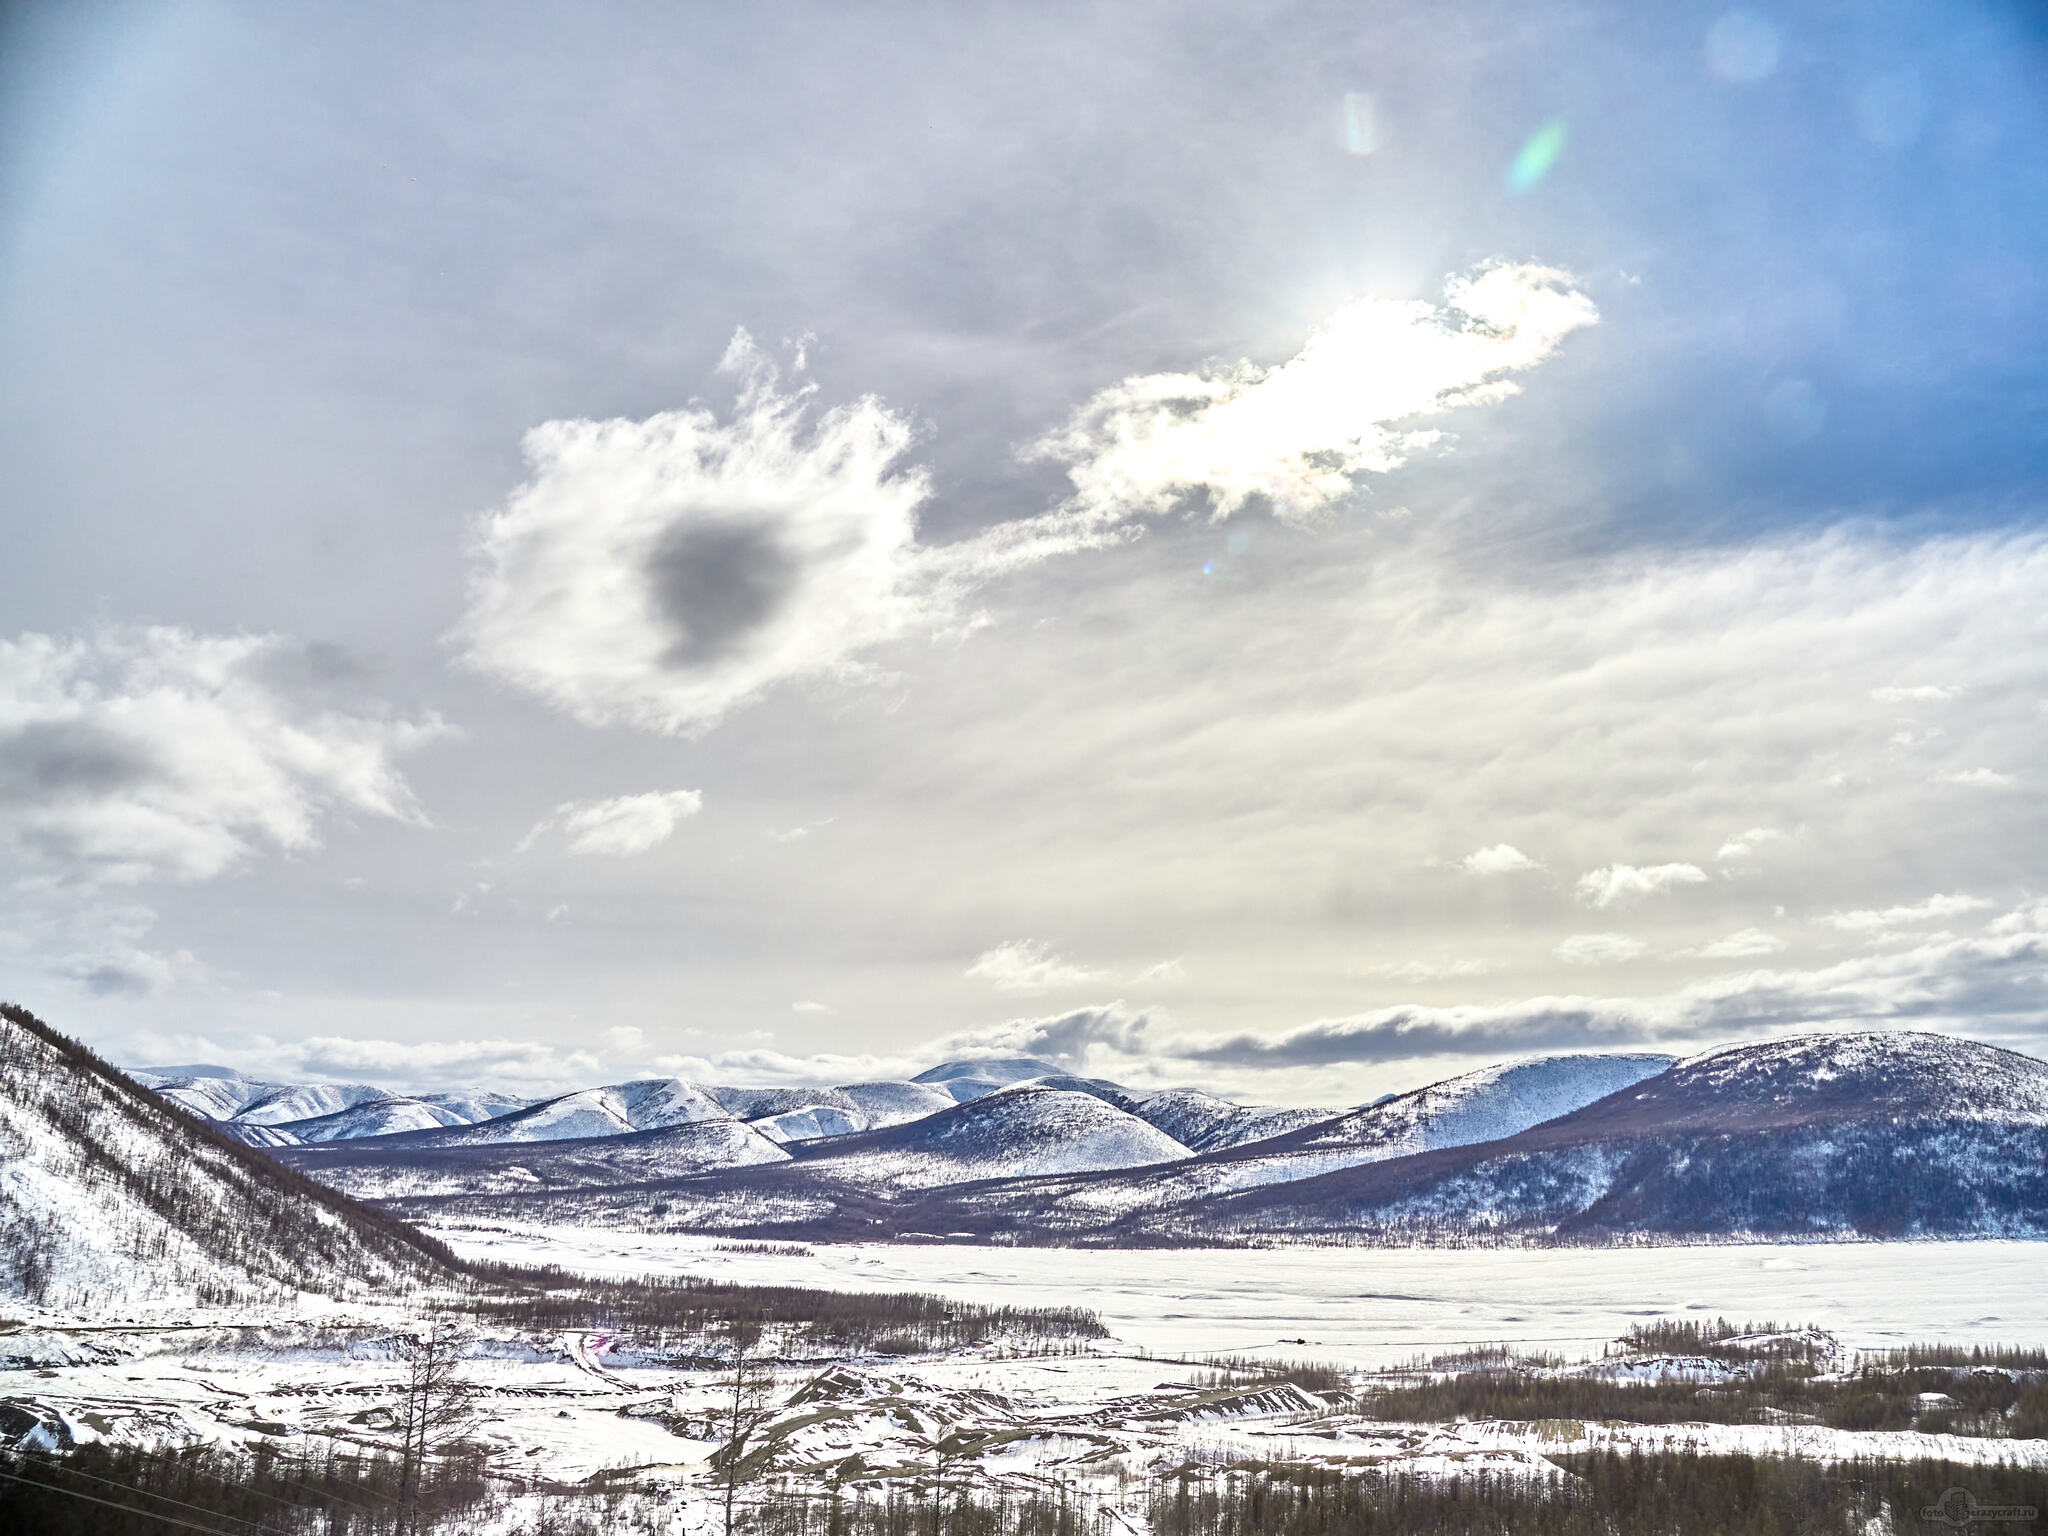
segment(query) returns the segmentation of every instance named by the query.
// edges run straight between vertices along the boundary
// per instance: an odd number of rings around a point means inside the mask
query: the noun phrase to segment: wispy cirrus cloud
[[[1820,921],[1842,932],[1867,933],[1922,926],[1990,909],[1997,904],[1988,899],[1958,892],[1931,896],[1920,902],[1879,909],[1861,909],[1827,914]]]
[[[1105,978],[1105,972],[1073,964],[1052,951],[1048,945],[1033,940],[1003,942],[980,954],[964,973],[967,978],[986,981],[999,991],[1015,993],[1039,993],[1093,983]]]
[[[1587,966],[1609,965],[1628,961],[1644,955],[1650,947],[1643,941],[1620,933],[1603,932],[1569,936],[1554,949],[1555,957],[1568,964]]]
[[[567,840],[567,849],[571,854],[627,857],[648,851],[669,839],[681,821],[698,814],[704,801],[701,791],[683,790],[626,795],[595,801],[562,803],[553,814],[530,830],[518,847],[524,853],[550,832],[559,831]]]

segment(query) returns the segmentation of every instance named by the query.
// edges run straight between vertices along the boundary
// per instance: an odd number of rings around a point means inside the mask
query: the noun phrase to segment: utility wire
[[[231,1520],[240,1520],[260,1526],[260,1522],[207,1509],[128,1483],[87,1472],[63,1463],[52,1457],[45,1460],[34,1460],[31,1453],[20,1452],[31,1464],[160,1500]],[[299,1485],[302,1491],[316,1492],[322,1497],[365,1514],[375,1513],[369,1507],[323,1489],[316,1489],[308,1482],[302,1479]],[[251,1487],[243,1487],[242,1492],[295,1510],[312,1507],[299,1501]]]
[[[192,1504],[136,1485],[94,1474],[54,1462],[30,1461],[29,1465],[74,1477],[90,1480],[103,1485],[175,1505],[179,1507],[260,1528],[261,1522]],[[251,1489],[245,1491],[255,1493],[259,1491]]]
[[[204,1533],[208,1536],[244,1536],[244,1533],[223,1530],[218,1527],[205,1525],[149,1510],[23,1477],[16,1473],[0,1470],[0,1477],[32,1487],[116,1509],[148,1519]]]

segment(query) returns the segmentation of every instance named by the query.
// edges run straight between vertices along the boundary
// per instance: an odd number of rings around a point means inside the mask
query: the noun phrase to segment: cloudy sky
[[[2048,296],[2048,31],[2029,5],[1359,4],[28,6],[8,9],[0,73],[0,991],[128,1063],[222,1061],[262,1073],[532,1089],[673,1070],[734,1081],[887,1075],[957,1052],[1027,1048],[1138,1084],[1188,1080],[1252,1098],[1345,1103],[1535,1049],[1694,1046],[1813,1025],[1914,1024],[2048,1050]]]

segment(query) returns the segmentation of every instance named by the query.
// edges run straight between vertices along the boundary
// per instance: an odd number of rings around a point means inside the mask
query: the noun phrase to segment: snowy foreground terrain
[[[706,1240],[599,1232],[447,1228],[438,1235],[464,1255],[623,1276],[662,1273],[851,1290],[929,1290],[965,1303],[1093,1307],[1110,1337],[1067,1344],[1001,1338],[943,1354],[841,1356],[787,1339],[770,1354],[782,1466],[875,1491],[933,1475],[946,1446],[981,1493],[1062,1487],[1096,1500],[1106,1529],[1143,1530],[1142,1477],[1193,1459],[1343,1466],[1434,1477],[1488,1473],[1540,1482],[1560,1475],[1549,1456],[1610,1446],[1814,1458],[1924,1458],[2048,1475],[2048,1441],[1801,1423],[1631,1423],[1556,1419],[1392,1422],[1355,1413],[1341,1396],[1250,1376],[1219,1380],[1212,1363],[1321,1360],[1347,1368],[1344,1386],[1426,1378],[1416,1362],[1503,1340],[1563,1358],[1549,1372],[1720,1386],[1741,1373],[1711,1359],[1602,1356],[1631,1323],[1728,1315],[1817,1322],[1831,1364],[1908,1341],[2048,1342],[2048,1293],[2038,1244],[1985,1242],[1525,1251],[1348,1250],[1107,1252],[853,1245],[778,1252],[734,1251]],[[98,1440],[366,1445],[384,1438],[404,1370],[393,1340],[418,1322],[409,1307],[305,1299],[295,1306],[133,1309],[123,1320],[29,1310],[0,1344],[0,1414],[50,1448]],[[527,1331],[472,1329],[462,1371],[478,1391],[473,1434],[525,1492],[484,1515],[478,1529],[522,1530],[548,1498],[602,1489],[645,1530],[716,1531],[716,1419],[727,1381],[714,1358],[678,1356],[612,1330]]]

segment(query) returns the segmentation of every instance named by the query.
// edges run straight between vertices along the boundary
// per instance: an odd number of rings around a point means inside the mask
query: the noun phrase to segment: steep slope
[[[271,1128],[290,1137],[288,1144],[316,1143],[435,1129],[471,1123],[450,1110],[418,1098],[392,1097],[360,1103],[327,1115],[280,1124]],[[237,1134],[250,1123],[239,1117],[225,1128]]]
[[[245,1124],[280,1126],[293,1122],[327,1117],[358,1106],[395,1097],[385,1090],[366,1084],[300,1084],[280,1087],[251,1101],[235,1113],[233,1118]]]
[[[229,1119],[254,1102],[288,1088],[290,1085],[251,1079],[231,1069],[216,1066],[196,1065],[151,1069],[127,1069],[126,1076],[191,1113],[213,1121]]]
[[[801,1147],[798,1152],[807,1170],[857,1187],[911,1189],[986,1179],[1146,1166],[1187,1159],[1189,1151],[1162,1132],[1089,1092],[1027,1086],[978,1096],[954,1108],[892,1129]]]
[[[402,1224],[275,1164],[138,1085],[18,1007],[0,1004],[0,1291],[52,1305],[106,1307],[137,1302],[275,1298],[305,1290],[341,1296],[459,1280],[447,1252]]]
[[[1132,1106],[1133,1113],[1198,1153],[1222,1150],[1277,1136],[1331,1120],[1345,1111],[1327,1108],[1243,1106],[1197,1089],[1169,1089],[1149,1095]]]
[[[226,1067],[195,1066],[128,1070],[126,1075],[166,1100],[214,1122],[225,1134],[249,1146],[268,1147],[477,1123],[526,1107],[530,1101],[494,1092],[461,1092],[407,1096],[365,1084],[286,1084],[248,1078]]]
[[[1426,1154],[1231,1196],[1210,1206],[1204,1224],[1221,1231],[1522,1232],[1568,1239],[1631,1231],[1681,1235],[2048,1235],[2048,1063],[1974,1042],[1919,1033],[1871,1032],[1809,1036],[1711,1051],[1579,1110],[1500,1141]]]
[[[412,1133],[420,1144],[456,1146],[608,1137],[678,1125],[731,1118],[715,1099],[694,1084],[674,1078],[640,1080],[565,1094],[478,1124]]]
[[[956,1100],[949,1094],[927,1084],[908,1081],[877,1081],[845,1085],[840,1089],[869,1119],[868,1129],[880,1129],[910,1122],[950,1107]]]

